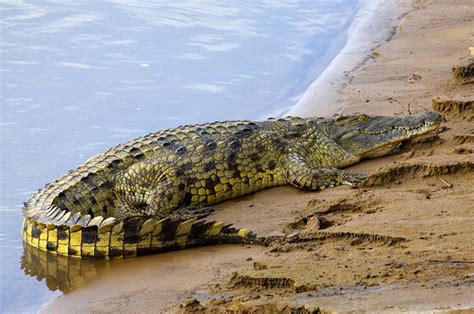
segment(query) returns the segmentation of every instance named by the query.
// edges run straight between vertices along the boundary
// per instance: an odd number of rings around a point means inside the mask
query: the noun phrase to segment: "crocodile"
[[[90,159],[80,166],[39,190],[24,204],[22,238],[29,245],[61,255],[92,258],[117,258],[142,255],[195,246],[219,243],[255,243],[262,239],[246,229],[239,229],[218,221],[205,221],[212,211],[211,205],[271,187],[289,184],[301,189],[318,190],[343,184],[358,185],[367,175],[354,173],[341,169],[365,159],[386,155],[396,150],[402,141],[437,130],[442,116],[431,111],[416,115],[402,116],[369,116],[364,114],[336,116],[329,118],[314,117],[310,118],[288,117],[257,122],[251,121],[230,121],[182,126],[145,135],[116,146]]]

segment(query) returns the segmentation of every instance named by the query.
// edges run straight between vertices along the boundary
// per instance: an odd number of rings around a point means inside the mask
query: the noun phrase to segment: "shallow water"
[[[6,311],[35,311],[60,292],[48,290],[47,280],[37,281],[37,277],[26,276],[20,265],[23,249],[20,233],[22,203],[38,188],[105,149],[128,139],[164,128],[212,120],[259,118],[281,115],[293,105],[301,94],[333,58],[345,43],[347,31],[358,9],[358,1],[259,1],[211,1],[159,2],[111,0],[107,2],[43,1],[0,1],[1,15],[1,121],[0,190],[1,310]]]

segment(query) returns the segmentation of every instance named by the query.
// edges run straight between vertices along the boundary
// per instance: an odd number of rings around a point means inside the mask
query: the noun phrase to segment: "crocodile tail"
[[[89,278],[92,278],[100,272],[100,268],[94,259],[86,258],[71,258],[57,254],[53,255],[46,250],[24,243],[24,248],[23,255],[21,259],[21,267],[26,275],[35,277],[40,281],[44,280],[48,288],[53,291],[58,290],[65,292],[71,291],[85,284]],[[192,225],[191,230],[196,233],[188,233],[186,240],[187,247],[193,246],[222,243],[255,243],[259,240],[248,232],[242,229],[234,229],[221,223],[211,222],[200,222]],[[137,243],[137,247],[136,251],[131,248],[129,243],[127,247],[128,252],[136,252],[136,255],[162,250],[169,250],[175,248],[182,248],[183,241],[184,239],[182,234],[178,242],[167,241],[165,244],[162,238],[153,240],[146,237],[142,238],[142,244]],[[94,250],[94,258],[101,256],[108,258],[105,254],[104,249],[96,243]],[[149,242],[154,240],[153,244],[158,244],[160,240],[164,243],[161,247],[148,245],[144,245],[145,239]],[[91,257],[91,251],[86,249],[81,252],[87,253],[86,257]],[[69,241],[74,240],[74,236],[70,236]],[[126,256],[122,254],[110,257]],[[77,250],[70,252],[77,254]],[[187,229],[186,224],[182,227]],[[27,222],[27,226],[32,224]],[[58,251],[51,250],[53,253]],[[51,243],[49,248],[53,247]],[[153,236],[157,235],[152,233]]]
[[[207,222],[202,220],[192,219],[184,221],[178,221],[167,218],[159,220],[152,218],[138,217],[123,219],[118,219],[111,217],[105,219],[100,216],[92,218],[88,215],[78,216],[79,220],[75,221],[75,215],[69,215],[65,221],[41,222],[32,217],[25,218],[23,226],[23,237],[25,242],[40,249],[63,255],[88,258],[118,258],[144,255],[206,245],[231,243],[240,244],[263,244],[262,240],[257,238],[255,234],[245,229],[237,229],[222,222]]]

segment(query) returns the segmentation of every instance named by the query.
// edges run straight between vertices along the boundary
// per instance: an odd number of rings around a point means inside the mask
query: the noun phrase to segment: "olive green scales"
[[[213,243],[234,242],[241,243],[257,241],[256,235],[244,229],[235,229],[221,222],[207,222],[203,220],[212,210],[206,206],[274,186],[290,184],[302,189],[315,190],[342,184],[357,184],[366,177],[339,169],[354,164],[364,158],[372,158],[390,153],[404,140],[435,130],[441,121],[439,114],[428,112],[418,115],[390,117],[358,115],[329,118],[304,118],[290,117],[259,122],[247,121],[233,121],[184,126],[157,132],[126,142],[90,159],[84,164],[41,189],[26,202],[24,210],[23,239],[30,245],[60,254],[81,257],[106,258],[141,255],[181,248]]]

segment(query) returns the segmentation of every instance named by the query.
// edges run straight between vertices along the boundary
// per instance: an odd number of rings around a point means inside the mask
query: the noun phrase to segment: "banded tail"
[[[105,259],[144,255],[206,245],[231,243],[238,244],[253,244],[263,243],[262,239],[257,238],[255,234],[245,229],[237,229],[220,222],[208,222],[194,218],[184,221],[178,221],[167,218],[159,220],[152,218],[137,217],[125,219],[118,219],[111,217],[105,219],[100,216],[92,218],[88,215],[82,216],[77,215],[78,220],[73,219],[75,215],[69,216],[68,220],[59,224],[56,222],[52,223],[40,222],[32,218],[25,218],[22,232],[24,241],[34,247],[62,255],[76,257]]]

